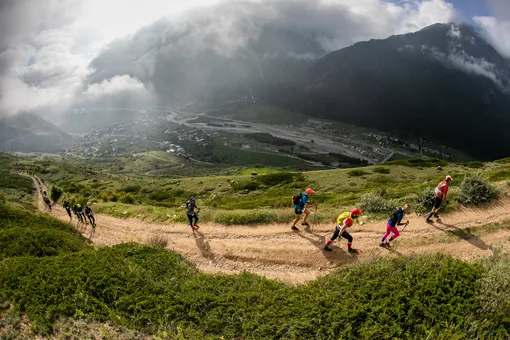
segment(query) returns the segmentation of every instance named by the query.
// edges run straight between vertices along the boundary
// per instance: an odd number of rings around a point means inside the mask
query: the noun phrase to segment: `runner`
[[[90,202],[87,202],[87,204],[84,211],[86,218],[87,216],[89,220],[92,227],[95,228],[96,226],[95,221],[94,214],[91,208],[90,207]]]
[[[63,207],[66,211],[72,221],[72,217],[70,204],[68,200],[66,198],[63,203]]]
[[[73,212],[76,217],[78,221],[78,223],[82,223],[83,222],[82,219],[81,215],[78,209],[78,204],[74,204],[72,207]]]
[[[197,212],[201,210],[200,209],[196,204],[196,202],[195,197],[191,197],[189,201],[187,202],[186,203],[187,215],[191,229],[194,231],[198,229],[199,229],[199,225],[197,225],[198,220],[198,216]],[[197,211],[194,210],[196,209]]]
[[[444,199],[445,201],[446,199],[450,182],[452,181],[452,177],[448,175],[449,176],[446,176],[445,180],[440,182],[436,188],[434,194],[434,201],[432,210],[428,215],[426,219],[426,222],[433,222],[429,219],[434,215],[437,219],[440,216],[437,213]]]
[[[357,253],[356,249],[352,248],[353,237],[345,230],[353,225],[353,219],[357,218],[363,213],[357,207],[350,212],[346,212],[338,216],[337,220],[337,224],[334,233],[330,239],[326,243],[324,247],[324,251],[333,251],[330,247],[334,240],[335,240],[340,236],[348,240],[347,244],[349,253]]]
[[[385,247],[391,249],[390,242],[398,238],[400,234],[399,229],[398,231],[397,226],[406,225],[410,222],[408,220],[404,223],[401,222],[405,214],[409,209],[409,205],[406,204],[402,207],[398,207],[392,214],[390,218],[387,223],[386,232],[381,239],[380,246]],[[387,242],[385,242],[390,233],[394,233]]]
[[[301,215],[304,213],[305,216],[301,226],[310,227],[307,221],[310,214],[309,207],[313,205],[308,199],[314,194],[314,190],[312,188],[308,188],[302,193],[294,196],[293,199],[294,206],[294,210],[296,217],[292,224],[291,229],[295,231],[299,231],[300,230],[296,227],[296,223],[301,219]],[[317,207],[319,204],[313,204]]]

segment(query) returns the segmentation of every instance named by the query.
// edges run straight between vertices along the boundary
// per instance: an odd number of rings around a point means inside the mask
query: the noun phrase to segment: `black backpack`
[[[298,205],[301,203],[302,195],[302,193],[301,193],[294,195],[292,198],[292,200],[293,204]]]
[[[397,208],[392,214],[390,219],[391,219],[394,225],[396,225],[398,220],[398,215],[402,212],[402,208]]]

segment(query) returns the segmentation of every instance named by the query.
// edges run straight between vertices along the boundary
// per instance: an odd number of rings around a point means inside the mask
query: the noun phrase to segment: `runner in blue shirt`
[[[299,231],[296,225],[301,218],[301,215],[304,213],[305,216],[303,220],[302,225],[306,227],[310,227],[307,220],[311,212],[307,209],[313,204],[308,200],[314,193],[314,189],[308,188],[301,194],[293,197],[294,209],[296,217],[292,225],[291,229],[295,231]],[[314,205],[317,206],[317,204]]]

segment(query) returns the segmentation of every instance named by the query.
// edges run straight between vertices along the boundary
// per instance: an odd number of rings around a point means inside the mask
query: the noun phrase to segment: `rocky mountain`
[[[410,134],[427,138],[464,150],[481,159],[490,159],[509,156],[510,148],[510,63],[485,41],[471,25],[437,24],[414,33],[389,37],[383,40],[369,40],[331,53],[322,58],[311,67],[301,81],[293,88],[280,89],[270,100],[276,103],[312,116],[323,117],[377,128],[399,134]]]
[[[27,113],[23,113],[17,115],[4,117],[0,118],[0,151],[5,152],[58,152],[69,146],[72,142],[71,136],[54,125],[37,116]]]

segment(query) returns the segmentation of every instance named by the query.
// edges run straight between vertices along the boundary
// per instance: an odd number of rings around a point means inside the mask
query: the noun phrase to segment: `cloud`
[[[331,51],[348,46],[358,41],[374,38],[385,38],[393,34],[399,34],[417,30],[434,23],[454,21],[457,16],[454,6],[442,0],[430,0],[399,4],[378,0],[338,0],[332,1],[312,0],[264,1],[227,1],[214,6],[193,11],[180,20],[162,20],[148,26],[129,37],[115,41],[102,51],[91,63],[90,67],[94,70],[87,79],[89,84],[99,82],[119,74],[130,74],[145,82],[154,84],[156,91],[163,97],[183,98],[189,100],[205,91],[206,83],[215,83],[219,89],[222,84],[240,82],[250,74],[260,74],[263,81],[268,75],[260,64],[266,59],[291,58],[304,61],[316,59]],[[225,79],[217,79],[215,74],[221,71]],[[176,83],[183,85],[178,89],[174,87]]]
[[[483,30],[486,38],[500,54],[507,58],[510,58],[510,7],[507,0],[484,0],[487,6],[492,14],[492,16],[476,16],[472,18]]]
[[[499,53],[507,58],[510,58],[510,21],[499,20],[494,17],[474,17],[473,20],[477,23],[483,28],[485,35],[487,39],[494,47]]]
[[[118,103],[123,99],[128,103],[153,101],[155,93],[162,99],[169,95],[193,97],[202,93],[205,80],[214,84],[241,83],[253,72],[264,74],[261,64],[267,59],[288,57],[302,61],[311,60],[327,52],[347,46],[358,41],[414,31],[437,22],[448,22],[458,18],[454,6],[445,0],[428,0],[406,1],[398,3],[382,0],[262,0],[240,1],[196,0],[176,3],[165,0],[110,0],[106,2],[99,0],[82,1],[76,0],[9,0],[0,2],[0,114],[31,110],[56,113],[74,105],[96,105]],[[232,74],[232,78],[218,78],[218,72]],[[273,72],[265,72],[265,77],[271,76]]]
[[[116,76],[109,80],[104,80],[100,83],[93,84],[89,86],[83,93],[85,97],[93,99],[102,98],[102,97],[115,95],[124,92],[129,92],[136,95],[147,95],[148,93],[145,85],[138,80],[127,75],[122,75],[120,76]]]

